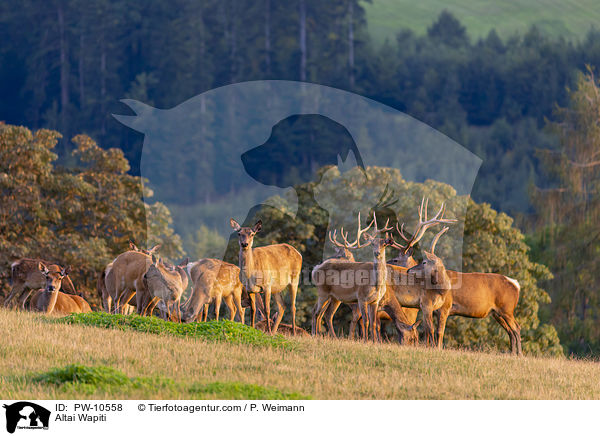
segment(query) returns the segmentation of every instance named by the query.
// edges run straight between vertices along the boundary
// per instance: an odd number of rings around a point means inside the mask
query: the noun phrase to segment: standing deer
[[[142,315],[152,315],[154,309],[160,300],[165,304],[165,310],[164,319],[170,319],[177,322],[181,321],[180,299],[184,291],[188,284],[188,277],[185,270],[187,264],[187,260],[177,266],[166,264],[152,254],[152,263],[147,269],[142,278],[144,286],[143,290],[146,295],[145,298],[137,298],[138,312],[140,304],[143,308]]]
[[[31,299],[30,308],[36,311],[42,312],[48,315],[67,315],[70,313],[81,313],[92,312],[89,304],[81,297],[77,295],[69,295],[59,291],[64,278],[68,276],[70,268],[64,268],[59,271],[52,271],[43,264],[38,262],[38,269],[45,279],[45,286],[34,294]]]
[[[261,219],[252,227],[241,227],[234,219],[230,219],[230,225],[238,234],[238,239],[240,248],[239,255],[240,281],[249,293],[257,293],[262,290],[264,294],[265,315],[267,323],[267,330],[271,333],[270,302],[273,293],[278,309],[278,316],[273,327],[273,333],[276,333],[284,312],[284,306],[281,292],[288,287],[290,292],[292,319],[292,325],[294,332],[296,327],[296,298],[302,265],[302,256],[293,246],[284,243],[252,248],[254,236],[263,228]]]
[[[361,229],[360,212],[358,218],[357,239],[352,243],[347,242],[347,235],[342,228],[340,232],[346,249],[357,249],[371,245],[373,249],[374,262],[370,263],[360,262],[341,262],[334,260],[329,260],[316,267],[313,271],[313,280],[317,285],[318,299],[313,311],[313,322],[312,328],[313,334],[319,333],[321,320],[328,305],[334,303],[336,310],[341,302],[350,303],[357,303],[363,319],[367,320],[363,339],[368,340],[370,330],[371,339],[376,340],[376,319],[379,302],[386,293],[387,270],[385,260],[385,248],[393,243],[387,234],[385,238],[376,237],[380,233],[384,233],[391,229],[388,221],[382,230],[378,228],[375,213],[372,221],[365,229]],[[344,270],[350,272],[349,278],[353,283],[344,284],[342,276]],[[375,227],[373,234],[366,233],[374,223]],[[367,239],[367,243],[362,245],[360,241],[363,236]],[[330,324],[330,333],[333,329]]]
[[[432,316],[435,310],[451,305],[451,295],[443,285],[448,283],[440,281],[433,286],[421,278],[418,270],[411,270],[405,267],[388,264],[389,287],[390,291],[387,295],[389,305],[392,294],[396,301],[391,300],[393,304],[399,304],[404,307],[419,309],[422,311],[427,345],[434,344]],[[437,214],[431,219],[427,219],[427,210],[428,202],[424,198],[418,211],[419,221],[411,239],[405,238],[401,230],[397,229],[408,243],[407,246],[403,246],[392,239],[392,246],[401,250],[406,250],[411,247],[422,238],[427,229],[441,223],[455,223],[456,219],[447,219],[443,217],[445,210],[443,203]],[[433,238],[432,250],[442,234],[448,230],[447,226]]]
[[[10,293],[4,303],[4,307],[10,307],[11,302],[14,298],[18,298],[18,307],[24,308],[27,300],[33,291],[45,287],[46,279],[38,267],[40,263],[53,272],[59,272],[62,268],[58,265],[56,265],[41,259],[22,258],[14,262],[11,266],[11,280],[12,288]],[[67,275],[62,282],[61,285],[64,290],[72,294],[77,293],[70,278]]]
[[[219,320],[221,302],[223,299],[229,310],[230,320],[233,321],[237,312],[241,323],[244,323],[244,310],[241,303],[242,289],[242,284],[240,280],[240,269],[235,265],[216,259],[202,259],[188,265],[188,272],[192,280],[192,293],[186,304],[182,318],[182,322],[190,322],[196,320],[200,312],[210,303],[215,302],[215,320]],[[255,321],[253,318],[252,324],[254,328]]]
[[[426,258],[418,265],[412,268],[409,272],[422,272],[426,281],[428,280],[433,284],[441,281],[445,282],[441,287],[450,289],[448,300],[451,304],[445,304],[434,312],[437,319],[436,339],[438,348],[442,348],[445,327],[448,316],[463,316],[471,318],[485,318],[491,313],[494,318],[505,330],[509,336],[512,354],[522,355],[520,327],[514,316],[514,311],[518,302],[520,290],[520,286],[517,280],[496,273],[462,273],[445,269],[442,260],[434,254],[435,244],[432,244],[431,252],[425,252]],[[431,319],[426,321],[432,323]]]
[[[98,295],[101,299],[105,311],[110,313],[112,309],[112,298],[106,287],[106,275],[113,267],[113,261],[106,266],[98,275],[96,288]],[[156,253],[160,247],[160,245],[156,245],[149,250],[141,249],[136,246],[130,239],[129,242],[129,251],[140,252],[149,255]],[[123,308],[123,312],[131,312],[134,307],[128,305]]]

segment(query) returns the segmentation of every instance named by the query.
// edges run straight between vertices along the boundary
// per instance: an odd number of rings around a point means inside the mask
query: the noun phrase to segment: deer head
[[[258,220],[256,224],[252,228],[248,227],[241,227],[233,218],[229,220],[231,226],[238,234],[238,239],[241,250],[247,250],[252,248],[253,240],[254,236],[262,229],[262,221]]]
[[[165,302],[168,315],[170,318],[172,313],[178,318],[180,318],[180,299],[187,284],[187,275],[182,271],[185,276],[185,283],[177,267],[167,266],[155,256],[152,256],[153,263],[150,265],[143,277],[144,283],[152,297],[157,297]]]
[[[428,200],[423,197],[421,204],[418,210],[418,223],[410,239],[404,234],[404,222],[400,228],[396,222],[396,228],[397,232],[407,245],[398,244],[395,240],[391,246],[399,250],[399,255],[390,263],[409,268],[417,265],[417,263],[412,257],[414,250],[414,246],[421,240],[425,233],[429,228],[441,223],[453,223],[457,221],[456,219],[450,219],[444,218],[445,208],[445,203],[442,204],[437,214],[431,219],[427,219]]]
[[[58,291],[61,287],[62,281],[64,277],[68,275],[70,271],[70,266],[63,268],[58,271],[51,271],[43,264],[39,262],[38,268],[43,275],[46,281],[45,290],[51,292]]]
[[[407,273],[415,273],[420,275],[425,278],[427,288],[437,289],[441,289],[445,290],[449,289],[450,284],[443,261],[439,257],[434,254],[435,247],[439,239],[450,227],[444,227],[434,238],[431,245],[430,251],[424,251],[425,257],[421,263],[409,269]]]

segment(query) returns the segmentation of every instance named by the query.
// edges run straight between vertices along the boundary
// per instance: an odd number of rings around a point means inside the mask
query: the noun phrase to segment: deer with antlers
[[[418,309],[407,309],[400,306],[392,294],[386,300],[386,304],[381,306],[377,313],[377,328],[379,337],[380,325],[380,319],[391,320],[397,328],[398,338],[399,342],[405,344],[413,344],[418,342],[418,335],[415,322],[418,313]],[[337,229],[328,233],[329,240],[333,244],[335,252],[333,256],[325,261],[328,262],[356,262],[352,253],[354,246],[348,243],[347,238],[341,242],[337,240]],[[348,303],[352,310],[352,318],[349,333],[349,338],[354,338],[356,325],[360,323],[361,331],[361,336],[365,336],[365,327],[361,313],[357,303]],[[333,318],[337,310],[342,302],[338,300],[332,300],[328,305],[324,315],[330,336],[336,337],[335,331],[333,325]]]
[[[81,297],[77,295],[71,295],[58,291],[61,287],[62,282],[68,275],[70,268],[63,268],[59,271],[51,270],[42,263],[38,263],[38,269],[45,279],[45,286],[34,294],[31,299],[29,306],[32,310],[42,312],[48,315],[66,315],[72,313],[81,313],[92,312],[89,304]]]
[[[283,298],[281,294],[284,289],[289,288],[291,302],[292,326],[294,332],[296,327],[296,298],[302,265],[302,256],[295,248],[288,244],[274,244],[263,247],[252,248],[255,235],[263,228],[261,219],[252,227],[241,227],[233,218],[229,220],[231,226],[238,234],[238,239],[240,248],[239,255],[240,280],[245,289],[250,293],[264,292],[264,302],[267,330],[271,331],[270,301],[273,294],[278,308],[278,316],[271,332],[276,333],[284,312]]]
[[[440,294],[444,294],[444,303],[437,309],[432,311],[437,321],[434,340],[433,333],[433,319],[428,315],[424,317],[428,334],[428,341],[434,342],[438,348],[442,348],[446,321],[449,316],[463,316],[471,318],[485,318],[491,314],[509,335],[512,354],[522,355],[520,331],[520,327],[514,316],[514,311],[519,300],[520,286],[518,281],[500,274],[490,273],[463,273],[445,269],[443,262],[434,252],[436,244],[440,237],[447,229],[443,229],[434,239],[429,252],[424,251],[425,257],[420,265],[412,257],[412,248],[423,236],[422,228],[425,224],[420,216],[425,212],[425,222],[427,205],[422,203],[419,213],[419,224],[410,239],[405,236],[403,226],[396,229],[407,245],[401,245],[394,242],[393,246],[401,251],[397,259],[410,269],[410,273],[422,276],[422,280],[427,281],[436,288]],[[443,292],[443,288],[450,288],[450,293]],[[398,292],[406,292],[403,288]],[[431,312],[431,307],[426,312]],[[452,222],[447,220],[442,222]]]
[[[363,337],[366,341],[370,336],[374,341],[377,337],[376,330],[376,319],[379,302],[386,293],[386,286],[387,270],[385,260],[385,248],[393,242],[386,233],[385,239],[377,236],[381,233],[385,233],[392,229],[387,221],[383,228],[378,228],[375,213],[370,224],[365,228],[361,229],[360,216],[359,212],[356,240],[350,244],[347,239],[348,234],[342,228],[340,232],[344,244],[336,243],[338,246],[342,245],[346,249],[358,249],[371,245],[373,249],[374,262],[341,262],[329,260],[315,267],[312,273],[313,282],[317,285],[318,299],[313,311],[312,330],[314,335],[319,333],[321,320],[329,303],[338,306],[342,302],[351,304],[356,303],[366,324]],[[375,225],[373,233],[366,233],[373,224]],[[337,230],[330,240],[336,241]],[[363,237],[367,240],[366,244],[360,243]],[[334,331],[333,326],[329,324],[330,332]]]

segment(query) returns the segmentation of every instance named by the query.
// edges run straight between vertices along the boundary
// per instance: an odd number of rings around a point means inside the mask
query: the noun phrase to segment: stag
[[[51,270],[40,262],[38,265],[38,270],[43,276],[45,280],[45,286],[34,294],[31,299],[30,306],[32,310],[42,312],[48,315],[66,315],[70,313],[81,313],[92,312],[89,304],[81,297],[77,295],[70,295],[59,291],[63,280],[67,277],[71,267],[64,268],[59,271]]]
[[[281,292],[288,287],[290,293],[293,331],[296,327],[296,298],[302,265],[302,255],[291,245],[284,243],[252,248],[255,235],[262,229],[262,220],[258,221],[254,227],[241,227],[234,219],[230,219],[230,225],[238,234],[238,239],[240,247],[239,255],[240,281],[249,293],[257,293],[262,290],[264,294],[265,315],[267,322],[267,331],[271,331],[270,305],[271,295],[274,296],[278,309],[278,316],[272,330],[275,334],[285,311]]]
[[[14,262],[11,266],[11,279],[12,289],[4,303],[4,307],[10,307],[12,300],[16,297],[18,300],[18,307],[24,308],[27,300],[33,291],[45,287],[46,279],[38,267],[40,263],[53,272],[59,272],[62,268],[58,265],[39,259],[23,258]],[[61,283],[61,288],[71,294],[77,294],[70,277],[66,276]]]
[[[191,322],[197,319],[201,311],[214,301],[216,321],[219,321],[220,307],[223,299],[228,308],[231,322],[233,321],[237,312],[240,322],[244,323],[244,315],[245,311],[242,307],[241,301],[242,293],[242,284],[239,278],[240,270],[237,266],[217,259],[202,259],[188,265],[188,272],[192,280],[192,294],[186,303],[182,318],[182,322]],[[255,322],[253,315],[252,325],[254,328]]]
[[[358,219],[357,238],[351,244],[347,239],[348,234],[342,228],[340,233],[344,243],[335,245],[341,245],[346,249],[358,249],[371,245],[373,249],[374,262],[370,263],[362,262],[340,262],[334,259],[326,261],[314,269],[312,274],[313,280],[317,285],[318,297],[317,303],[313,310],[313,334],[319,334],[321,320],[328,305],[333,304],[338,307],[341,302],[348,303],[357,303],[363,319],[367,321],[363,338],[368,340],[369,330],[374,341],[376,337],[376,318],[379,302],[386,292],[386,282],[387,272],[385,260],[385,248],[392,243],[387,233],[385,238],[376,237],[380,233],[384,233],[392,229],[387,221],[383,228],[378,228],[375,213],[372,221],[365,229],[361,229],[359,212]],[[357,284],[342,284],[341,276],[350,272],[350,279]],[[375,223],[374,233],[370,234],[366,232]],[[367,244],[361,244],[361,237],[367,238]],[[337,240],[336,230],[331,240]],[[334,329],[329,324],[330,332]]]

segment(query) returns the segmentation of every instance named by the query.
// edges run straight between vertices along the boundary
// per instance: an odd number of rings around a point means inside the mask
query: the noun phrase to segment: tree
[[[43,258],[73,268],[73,281],[79,291],[94,289],[98,272],[117,255],[127,249],[127,239],[133,239],[141,246],[161,242],[161,254],[172,259],[180,258],[183,254],[180,237],[172,231],[170,212],[160,202],[148,205],[142,201],[141,178],[128,175],[129,165],[121,150],[114,148],[104,150],[86,135],[79,135],[72,139],[75,146],[72,157],[78,166],[68,168],[56,166],[57,155],[52,152],[60,136],[58,132],[47,130],[32,132],[23,126],[0,125],[0,190],[3,198],[0,202],[0,264],[5,278],[10,277],[10,265],[15,259],[23,257]],[[159,241],[145,241],[148,227],[153,235],[158,235]],[[152,192],[145,192],[145,197],[151,196]]]
[[[542,150],[539,154],[549,172],[555,176],[559,184],[554,187],[534,190],[534,200],[538,210],[542,228],[536,235],[538,257],[549,265],[556,278],[547,285],[555,302],[550,317],[559,328],[561,339],[571,353],[587,354],[600,352],[600,265],[597,258],[600,253],[600,233],[597,228],[600,215],[600,87],[590,68],[587,73],[579,75],[575,89],[571,92],[568,106],[556,108],[556,121],[547,125],[560,139],[560,148],[556,150]]]

